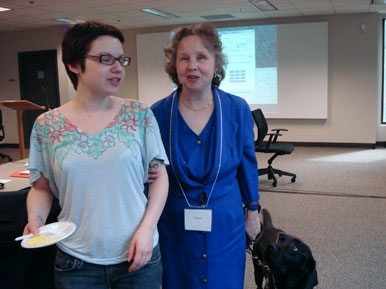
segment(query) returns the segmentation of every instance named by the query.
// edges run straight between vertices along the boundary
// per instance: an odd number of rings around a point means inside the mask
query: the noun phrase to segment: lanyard
[[[191,208],[202,208],[202,206],[195,206],[191,205],[188,199],[180,181],[177,175],[173,164],[172,143],[172,137],[173,117],[175,102],[177,91],[175,91],[173,95],[171,107],[171,111],[169,125],[169,149],[170,163],[174,174],[177,180],[179,186],[183,194],[187,204]],[[218,167],[215,179],[206,202],[205,207],[207,207],[209,202],[216,183],[218,178],[221,166],[222,159],[223,145],[223,126],[222,107],[221,100],[217,90],[215,89],[216,96],[218,100],[219,105],[220,123],[220,143],[219,160]]]

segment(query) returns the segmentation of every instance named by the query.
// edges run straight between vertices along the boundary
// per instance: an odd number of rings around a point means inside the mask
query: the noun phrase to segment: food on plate
[[[54,241],[53,239],[44,235],[36,235],[28,240],[28,243],[27,241],[28,246],[33,247],[40,246],[51,243]]]

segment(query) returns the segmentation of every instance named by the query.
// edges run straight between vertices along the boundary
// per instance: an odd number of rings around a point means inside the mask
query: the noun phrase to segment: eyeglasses
[[[113,65],[117,60],[122,66],[126,66],[130,65],[131,59],[131,57],[127,57],[121,56],[117,58],[109,54],[102,54],[98,56],[92,55],[85,55],[85,57],[98,59],[99,61],[99,63],[106,65]]]

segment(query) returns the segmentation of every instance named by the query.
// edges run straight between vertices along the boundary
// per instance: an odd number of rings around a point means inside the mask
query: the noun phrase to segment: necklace
[[[182,104],[188,109],[192,111],[199,111],[206,110],[213,102],[212,100],[207,103],[204,107],[196,108],[191,107],[191,106],[182,99],[181,100]]]

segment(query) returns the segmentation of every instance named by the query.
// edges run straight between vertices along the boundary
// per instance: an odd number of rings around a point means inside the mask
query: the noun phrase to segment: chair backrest
[[[261,109],[260,110],[259,108],[252,111],[252,115],[257,127],[257,133],[258,133],[256,142],[254,143],[259,144],[264,141],[264,139],[268,131],[268,124],[263,113]]]

